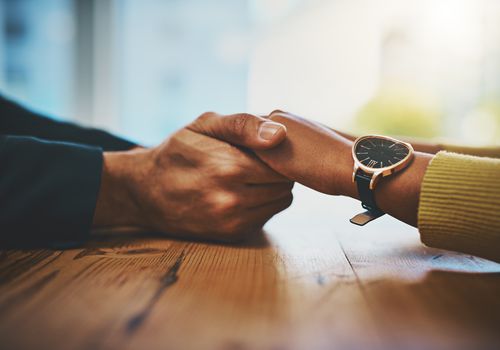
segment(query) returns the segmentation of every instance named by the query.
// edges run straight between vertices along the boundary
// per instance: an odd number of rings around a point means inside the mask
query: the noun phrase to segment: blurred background
[[[211,110],[226,113],[246,111],[265,114],[278,107],[344,130],[437,138],[477,145],[500,143],[500,1],[489,0],[161,0],[0,0],[0,92],[53,117],[105,128],[147,145],[155,144],[205,111]]]

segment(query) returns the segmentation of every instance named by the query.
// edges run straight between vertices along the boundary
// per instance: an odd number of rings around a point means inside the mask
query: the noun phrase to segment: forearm
[[[0,179],[0,241],[18,244],[48,244],[65,241],[78,242],[85,240],[89,232],[99,187],[102,164],[102,149],[76,144],[46,141],[30,137],[12,136],[0,136],[0,161],[2,168]]]

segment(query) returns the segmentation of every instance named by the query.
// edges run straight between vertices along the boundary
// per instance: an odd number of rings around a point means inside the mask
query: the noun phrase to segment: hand
[[[268,116],[270,120],[284,124],[287,129],[287,138],[279,145],[271,149],[257,151],[256,154],[267,164],[276,171],[282,174],[291,180],[299,182],[309,187],[324,193],[335,195],[343,194],[348,195],[352,194],[353,187],[351,179],[353,166],[353,161],[351,155],[352,142],[334,131],[319,124],[282,111],[275,111]]]
[[[174,134],[159,146],[151,149],[138,149],[126,152],[105,153],[102,183],[94,220],[94,226],[135,226],[150,230],[168,233],[175,236],[230,241],[236,240],[260,229],[272,216],[288,207],[292,201],[291,191],[293,183],[264,164],[252,153],[234,146],[224,141],[261,150],[276,146],[287,136],[285,126],[258,117],[246,114],[223,116],[207,112],[190,125]]]
[[[290,179],[327,194],[348,196],[359,199],[356,184],[352,182],[352,175],[354,162],[351,155],[352,141],[343,137],[335,131],[321,125],[281,111],[275,111],[269,116],[270,120],[284,124],[287,129],[287,138],[279,145],[273,149],[257,151],[257,155],[272,168]],[[374,193],[377,205],[385,212],[400,220],[416,227],[421,186],[426,169],[432,158],[430,154],[415,151],[413,161],[405,170],[392,175],[388,178],[379,182]]]

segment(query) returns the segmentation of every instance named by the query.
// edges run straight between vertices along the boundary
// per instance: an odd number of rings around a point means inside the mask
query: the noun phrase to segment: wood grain
[[[296,191],[296,203],[286,212],[277,216],[266,227],[266,231],[252,240],[235,246],[198,242],[187,242],[143,234],[99,234],[82,248],[66,250],[0,250],[0,343],[2,349],[371,349],[500,349],[500,265],[474,257],[428,248],[421,245],[416,230],[385,216],[362,229],[349,224],[347,218],[358,210],[357,203],[346,199],[323,196],[299,187]]]

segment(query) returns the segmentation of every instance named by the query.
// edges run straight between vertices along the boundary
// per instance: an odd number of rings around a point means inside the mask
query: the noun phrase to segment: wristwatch
[[[413,158],[413,147],[408,143],[399,140],[384,136],[374,135],[366,135],[356,139],[352,148],[352,154],[354,161],[354,167],[351,181],[356,182],[359,195],[363,207],[366,211],[357,215],[350,219],[351,223],[361,226],[383,215],[383,211],[379,209],[375,201],[374,192],[376,185],[380,178],[388,176],[404,169],[410,164]]]

